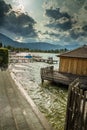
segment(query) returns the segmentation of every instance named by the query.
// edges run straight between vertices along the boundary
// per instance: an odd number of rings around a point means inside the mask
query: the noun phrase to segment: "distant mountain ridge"
[[[15,41],[4,35],[0,33],[0,43],[1,41],[3,45],[8,46],[9,45],[13,47],[22,48],[28,48],[32,50],[32,49],[41,50],[52,50],[53,49],[54,50],[62,48],[62,46],[58,45],[54,45],[49,43],[43,42],[38,42],[26,43],[22,43]]]
[[[75,43],[75,42],[71,44],[66,45],[65,46],[62,42],[61,45],[49,44],[51,43],[43,42],[34,42],[30,43],[29,41],[29,43],[25,43],[21,42],[22,43],[13,40],[5,35],[0,33],[0,42],[4,43],[3,44],[3,45],[8,46],[9,45],[13,47],[20,48],[27,48],[31,50],[51,50],[62,49],[66,48],[70,50],[73,49],[78,48],[79,47],[79,43]]]

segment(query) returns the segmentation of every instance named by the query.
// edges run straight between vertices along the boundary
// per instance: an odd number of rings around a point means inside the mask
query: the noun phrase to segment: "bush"
[[[4,48],[0,48],[0,66],[5,67],[9,66],[8,65],[8,49]]]

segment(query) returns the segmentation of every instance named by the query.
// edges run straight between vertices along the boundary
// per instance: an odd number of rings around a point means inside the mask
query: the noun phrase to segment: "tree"
[[[2,43],[0,41],[0,49],[2,47]]]

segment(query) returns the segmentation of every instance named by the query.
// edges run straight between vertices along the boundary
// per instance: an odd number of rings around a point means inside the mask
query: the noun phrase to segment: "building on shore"
[[[71,51],[58,55],[59,58],[60,56],[59,71],[60,72],[69,73],[79,75],[87,75],[87,45],[85,45],[81,47]]]
[[[71,51],[58,55],[58,57],[60,57],[59,67],[58,70],[55,71],[53,68],[54,67],[50,67],[42,68],[41,70],[41,74],[42,84],[44,80],[45,80],[61,83],[67,85],[68,85],[72,82],[78,77],[80,78],[82,82],[87,82],[87,45],[85,45],[83,46]]]

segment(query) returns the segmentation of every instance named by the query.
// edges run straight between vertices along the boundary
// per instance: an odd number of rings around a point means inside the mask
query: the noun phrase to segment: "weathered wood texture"
[[[42,84],[44,80],[46,80],[60,83],[67,85],[68,85],[72,82],[78,77],[80,78],[82,82],[86,82],[87,84],[87,76],[81,76],[73,74],[66,73],[55,71],[53,68],[53,66],[49,66],[51,67],[41,68],[41,74]]]
[[[77,58],[64,57],[60,57],[59,70],[59,72],[72,73],[73,74],[82,75],[86,75],[87,77],[87,59]]]
[[[68,94],[67,108],[66,117],[65,126],[65,130],[87,130],[87,84],[81,84],[77,78],[71,85],[70,83]]]

